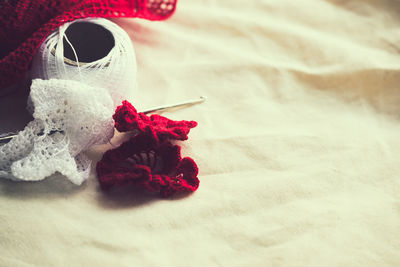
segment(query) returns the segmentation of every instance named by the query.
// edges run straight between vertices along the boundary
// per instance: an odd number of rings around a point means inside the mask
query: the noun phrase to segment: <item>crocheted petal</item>
[[[141,184],[149,179],[150,174],[150,170],[147,166],[139,165],[132,166],[131,168],[113,168],[103,169],[104,165],[98,164],[96,170],[97,170],[98,178],[100,185],[103,190],[107,190],[114,186],[121,187],[121,186],[134,185]]]
[[[168,186],[162,187],[160,191],[161,196],[165,198],[177,193],[187,193],[196,191],[199,185],[199,179],[197,178],[198,172],[198,168],[196,164],[192,158],[186,157],[180,163],[177,169],[178,176],[174,177],[167,177],[170,178]]]
[[[166,139],[179,140],[187,140],[190,129],[197,126],[197,122],[193,121],[175,121],[160,115],[156,114],[151,115],[150,117],[143,113],[137,113],[137,111],[132,104],[125,100],[117,109],[113,117],[115,121],[115,126],[118,131],[122,132],[138,130],[138,131],[143,132],[147,131],[153,135],[156,139],[161,141]]]
[[[161,169],[158,173],[166,174],[170,173],[175,172],[181,160],[181,147],[177,145],[173,145],[169,142],[165,143],[161,146],[160,147],[157,152],[158,156],[162,159],[163,165]]]
[[[125,101],[122,102],[122,105],[118,106],[113,116],[113,118],[115,122],[115,127],[118,131],[123,132],[132,131],[138,128],[138,119],[139,119],[137,111],[133,105],[129,102],[125,100]]]
[[[171,120],[163,116],[156,114],[150,116],[150,120],[148,122],[153,128],[157,135],[160,140],[170,139],[177,140],[188,140],[188,134],[191,128],[197,127],[197,122],[193,121],[187,121],[183,120],[181,121],[177,121]]]
[[[186,188],[190,191],[196,191],[199,186],[200,181],[199,180],[197,176],[198,174],[198,169],[197,165],[193,159],[189,157],[184,157],[186,158],[183,158],[178,168],[178,173],[182,173],[183,175],[181,179],[182,186]]]
[[[161,188],[166,186],[169,183],[166,181],[170,179],[167,176],[163,175],[152,175],[148,178],[150,179],[143,184],[143,185],[149,192],[153,192],[155,193],[160,192]]]

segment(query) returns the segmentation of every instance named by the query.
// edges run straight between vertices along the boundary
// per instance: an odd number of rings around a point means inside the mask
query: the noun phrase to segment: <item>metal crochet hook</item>
[[[172,104],[159,106],[143,110],[142,113],[147,114],[159,111],[162,111],[174,108],[180,107],[197,104],[204,102],[206,100],[206,96],[202,96],[198,99],[188,100],[183,102]],[[11,140],[13,138],[17,136],[17,134],[11,134],[13,135],[9,135],[1,137],[0,138],[0,143]]]
[[[201,96],[199,99],[189,100],[182,102],[174,104],[164,105],[156,107],[155,107],[141,111],[142,113],[147,114],[152,113],[157,111],[161,111],[174,108],[191,105],[201,103],[205,101],[206,99],[206,97],[205,96]]]

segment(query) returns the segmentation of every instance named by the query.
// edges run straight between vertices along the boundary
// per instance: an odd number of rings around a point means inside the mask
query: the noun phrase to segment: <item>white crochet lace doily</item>
[[[114,110],[113,101],[106,89],[99,87],[93,87],[77,81],[52,79],[48,80],[36,79],[32,81],[29,104],[34,119],[15,137],[9,142],[0,146],[0,177],[15,180],[38,181],[58,172],[65,176],[75,184],[80,185],[89,175],[91,162],[83,152],[92,145],[105,143],[113,136],[114,130],[112,117]]]

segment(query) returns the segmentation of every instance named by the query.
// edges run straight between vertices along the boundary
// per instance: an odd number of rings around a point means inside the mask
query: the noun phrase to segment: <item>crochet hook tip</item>
[[[8,136],[0,137],[0,143],[4,141],[12,139],[18,135],[10,135]]]
[[[152,108],[142,111],[141,112],[146,114],[169,109],[181,107],[191,105],[202,103],[207,99],[205,96],[201,96],[198,98],[193,100],[189,100],[184,102],[179,103],[170,105],[165,105]]]

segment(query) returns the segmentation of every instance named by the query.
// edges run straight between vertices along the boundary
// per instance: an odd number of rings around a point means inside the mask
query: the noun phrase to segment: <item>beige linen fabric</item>
[[[0,182],[0,266],[364,266],[400,266],[400,55],[400,2],[393,0],[326,1],[322,0],[283,1],[267,0],[180,0],[176,14],[167,22],[149,22],[132,19],[114,20],[126,29],[133,41],[138,59],[139,94],[134,104],[139,109],[207,95],[208,101],[203,104],[162,114],[174,119],[193,119],[199,122],[184,145],[183,154],[194,158],[200,166],[200,190],[185,198],[160,200],[138,192],[103,195],[94,175],[80,188],[59,177],[51,178],[41,183]],[[97,148],[89,152],[93,158],[101,157]],[[14,97],[0,99],[3,108]],[[11,122],[2,120],[3,128]]]

